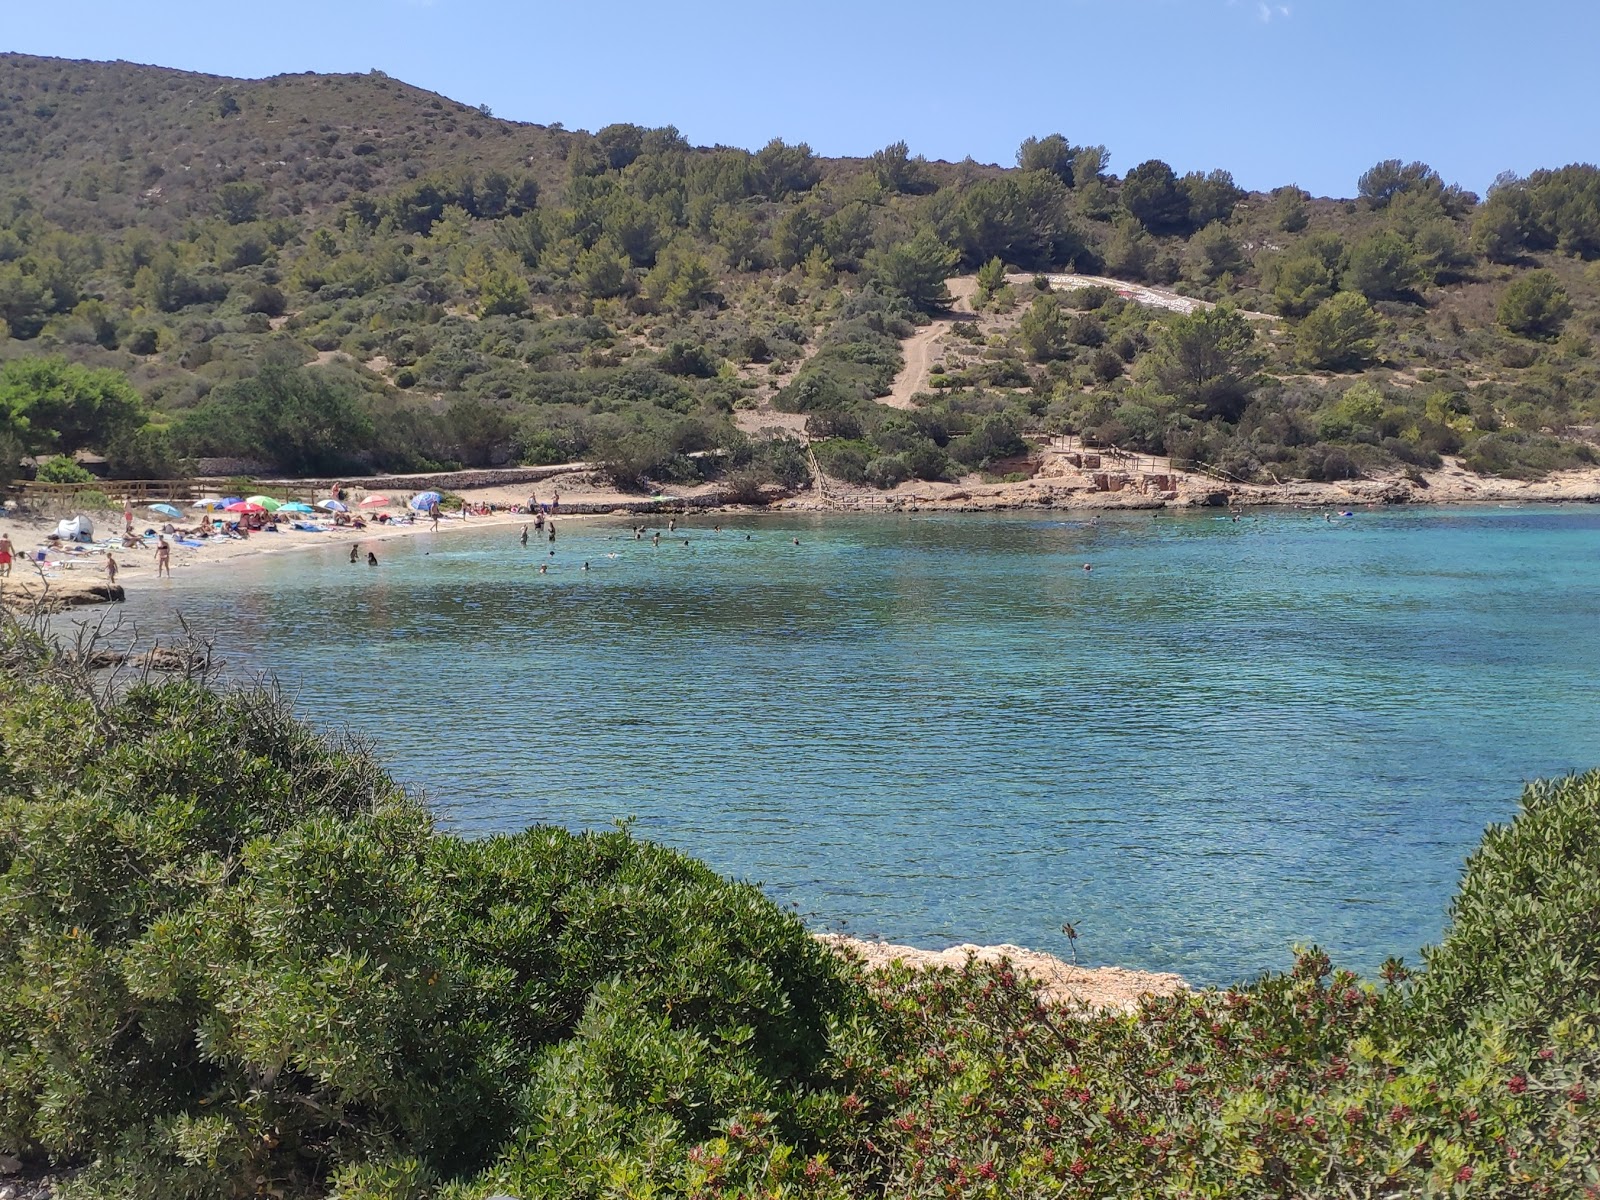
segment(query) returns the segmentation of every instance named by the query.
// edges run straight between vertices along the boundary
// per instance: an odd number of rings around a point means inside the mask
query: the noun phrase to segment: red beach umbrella
[[[247,501],[240,501],[226,506],[223,511],[248,514],[263,514],[268,511],[261,505]]]

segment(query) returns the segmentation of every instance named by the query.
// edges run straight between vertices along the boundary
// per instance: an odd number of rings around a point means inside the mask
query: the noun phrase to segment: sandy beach
[[[588,466],[542,480],[537,491],[546,502],[558,490],[562,501],[555,524],[616,514],[663,527],[669,514],[703,522],[720,510],[829,514],[915,512],[991,512],[1042,508],[1091,510],[1279,506],[1323,508],[1412,504],[1600,502],[1600,468],[1558,473],[1534,482],[1477,477],[1450,459],[1435,471],[1329,483],[1297,481],[1268,486],[1235,483],[1173,468],[1168,460],[1151,456],[1114,457],[1060,443],[1042,448],[1030,462],[1031,477],[1014,482],[984,482],[976,477],[954,482],[910,481],[888,492],[849,487],[831,479],[760,508],[723,504],[717,484],[704,484],[657,497],[619,492]],[[58,608],[108,600],[105,549],[111,549],[118,563],[117,585],[138,586],[156,575],[155,537],[125,549],[120,539],[122,512],[90,512],[98,541],[48,550],[43,565],[31,560],[67,509],[25,516],[7,512],[0,525],[20,553],[9,578],[0,579],[0,602],[23,609],[44,601]],[[385,507],[362,510],[364,529],[317,520],[318,533],[283,527],[241,539],[213,537],[191,546],[169,537],[174,575],[260,555],[355,544],[362,556],[395,538],[531,523],[529,514],[509,510],[528,501],[527,484],[461,488],[457,493],[472,506],[493,506],[495,512],[445,515],[436,530],[425,515],[408,522],[403,493]],[[134,510],[135,531],[160,530],[168,520],[144,507]],[[175,523],[189,529],[204,516],[194,512]]]

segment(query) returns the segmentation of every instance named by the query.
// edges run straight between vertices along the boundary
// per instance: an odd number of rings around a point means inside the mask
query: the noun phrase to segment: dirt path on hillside
[[[1201,299],[1185,296],[1167,289],[1100,276],[1056,273],[1046,276],[1053,291],[1063,292],[1092,287],[1104,287],[1125,298],[1146,307],[1158,308],[1185,314],[1214,308],[1215,304]],[[1241,314],[1248,320],[1274,322],[1279,320],[1277,316],[1240,308]],[[1014,274],[1007,276],[1007,281],[1018,288],[1033,281],[1033,275]]]
[[[977,286],[975,276],[950,277],[947,283],[954,301],[949,311],[934,318],[931,323],[903,341],[901,347],[904,363],[889,393],[877,401],[892,407],[907,409],[914,407],[913,397],[919,392],[926,391],[931,373],[934,343],[958,321],[976,319],[971,301]]]

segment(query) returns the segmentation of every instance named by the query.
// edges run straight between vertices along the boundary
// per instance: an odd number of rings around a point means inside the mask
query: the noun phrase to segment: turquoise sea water
[[[351,565],[339,548],[278,556],[136,589],[125,614],[153,633],[174,605],[198,628],[217,630],[231,671],[277,673],[310,718],[370,732],[395,774],[432,795],[453,827],[473,834],[544,822],[591,828],[634,817],[638,833],[683,848],[795,905],[811,922],[923,945],[1009,941],[1065,953],[1062,921],[1076,924],[1082,961],[1173,970],[1215,983],[1286,965],[1294,941],[1315,941],[1362,971],[1437,937],[1462,863],[1487,822],[1508,816],[1524,780],[1600,763],[1600,508],[1370,511],[1332,524],[1296,511],[1227,518],[1149,514],[773,518],[698,519],[656,548],[621,523],[562,523],[554,558],[543,541],[519,547],[514,526],[379,544],[381,566]]]

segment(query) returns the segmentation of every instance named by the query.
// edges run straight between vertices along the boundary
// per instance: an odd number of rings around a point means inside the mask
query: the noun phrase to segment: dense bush
[[[777,1128],[803,1137],[802,1091],[824,1081],[829,1021],[850,999],[836,965],[791,918],[751,887],[722,881],[700,864],[618,832],[581,836],[547,828],[470,843],[435,832],[426,809],[393,785],[360,745],[311,733],[269,691],[214,693],[195,681],[137,685],[117,699],[96,689],[10,624],[0,634],[0,988],[0,1152],[94,1163],[78,1186],[85,1194],[166,1197],[308,1194],[337,1172],[376,1162],[414,1163],[425,1178],[477,1171],[512,1134],[517,1169],[563,1174],[584,1195],[616,1156],[682,1156],[723,1122],[749,1109],[787,1113]]]

